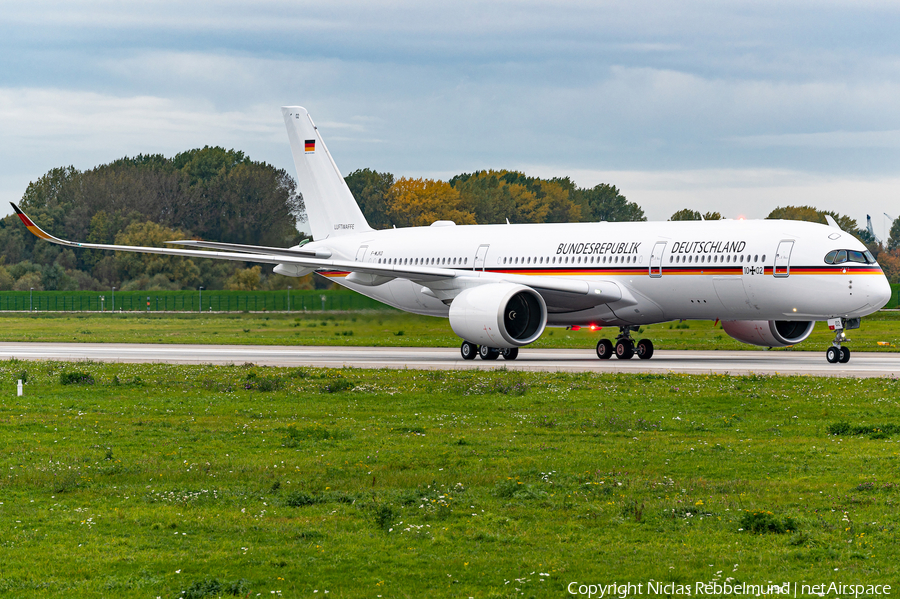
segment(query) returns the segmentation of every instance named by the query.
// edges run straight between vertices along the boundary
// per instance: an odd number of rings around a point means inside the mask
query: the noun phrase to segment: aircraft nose
[[[869,303],[873,306],[879,309],[885,306],[890,300],[892,295],[892,291],[889,283],[885,275],[871,277],[867,285],[868,289]]]

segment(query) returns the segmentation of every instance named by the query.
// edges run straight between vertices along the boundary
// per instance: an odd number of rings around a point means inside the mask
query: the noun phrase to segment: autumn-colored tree
[[[438,220],[449,220],[459,224],[475,224],[474,214],[460,207],[460,193],[447,182],[428,179],[403,177],[396,181],[391,189],[390,206],[390,219],[398,226],[426,226]]]
[[[581,207],[575,203],[572,197],[574,186],[568,178],[560,178],[549,180],[526,176],[523,172],[509,171],[504,174],[502,178],[511,186],[519,186],[521,191],[513,193],[517,198],[518,218],[516,222],[540,223],[545,222],[578,222],[582,220]]]
[[[881,252],[878,258],[878,262],[884,272],[885,275],[891,283],[896,283],[900,282],[900,249],[893,249],[895,250]]]

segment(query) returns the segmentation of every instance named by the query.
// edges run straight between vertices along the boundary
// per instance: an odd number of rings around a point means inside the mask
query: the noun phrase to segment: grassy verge
[[[446,319],[411,315],[392,311],[286,314],[55,314],[13,315],[0,313],[0,341],[185,343],[224,344],[332,345],[458,347],[460,340],[452,331]],[[658,349],[704,349],[733,350],[758,348],[734,340],[712,321],[684,321],[643,327],[636,337],[650,337]],[[848,332],[852,351],[898,351],[900,347],[900,312],[879,312],[863,320],[861,329]],[[598,331],[549,328],[533,346],[547,348],[593,348],[601,336],[614,338],[619,329],[608,328]],[[788,350],[822,351],[830,345],[833,335],[823,323],[817,323],[814,333],[808,340]]]
[[[697,581],[891,583],[900,577],[897,543],[900,530],[897,415],[900,381],[769,377],[385,371],[46,363],[0,362],[3,400],[0,410],[0,524],[0,592],[17,597],[204,597],[209,596],[464,597],[565,596],[567,584],[659,581],[694,585]],[[25,397],[14,397],[14,380],[26,378]]]

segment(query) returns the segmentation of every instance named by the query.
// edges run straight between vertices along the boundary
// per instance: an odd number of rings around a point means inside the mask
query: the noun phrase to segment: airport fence
[[[387,309],[386,305],[351,291],[342,289],[330,290],[226,291],[208,290],[176,291],[110,291],[105,292],[87,291],[0,291],[0,311],[71,312],[83,311],[100,312],[112,311],[121,312],[241,312],[280,311],[286,312],[319,311],[345,311]]]

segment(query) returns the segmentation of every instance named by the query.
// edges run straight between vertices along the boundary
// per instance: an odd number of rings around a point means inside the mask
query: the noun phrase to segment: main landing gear
[[[479,346],[464,340],[460,349],[461,355],[464,360],[473,360],[476,356],[480,356],[482,360],[495,360],[502,355],[505,360],[515,360],[518,355],[518,348],[491,348],[487,346]]]
[[[633,326],[628,326],[620,327],[620,332],[616,339],[615,345],[608,339],[602,339],[598,342],[596,350],[598,358],[603,359],[610,359],[614,353],[618,359],[631,359],[635,354],[641,359],[649,359],[653,356],[654,349],[652,341],[648,339],[642,339],[635,344],[634,340],[630,336],[632,331],[637,331],[639,327]]]
[[[827,325],[835,330],[835,337],[832,343],[832,347],[829,347],[826,352],[826,358],[829,363],[847,363],[850,358],[850,349],[841,346],[842,342],[849,341],[844,334],[844,330],[855,329],[860,327],[860,318],[846,319],[830,319]]]

